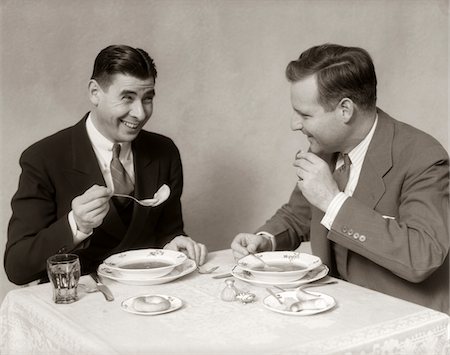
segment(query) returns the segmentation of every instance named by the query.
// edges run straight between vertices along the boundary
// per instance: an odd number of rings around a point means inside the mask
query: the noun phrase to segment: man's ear
[[[349,123],[349,122],[353,116],[354,111],[355,109],[355,105],[353,101],[351,99],[347,98],[343,98],[338,104],[336,109],[339,115],[344,123]]]
[[[91,79],[88,84],[88,90],[89,98],[91,102],[94,106],[98,106],[100,99],[100,94],[102,90],[97,81],[93,79]]]

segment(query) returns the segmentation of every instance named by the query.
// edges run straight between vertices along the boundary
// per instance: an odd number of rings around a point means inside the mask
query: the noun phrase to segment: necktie
[[[342,158],[343,158],[344,164],[334,171],[333,176],[337,184],[340,191],[344,191],[349,179],[351,161],[348,154],[341,154]],[[334,256],[338,273],[342,276],[346,276],[346,256],[345,249],[340,245],[333,242],[331,244],[334,252]]]
[[[344,160],[344,164],[334,171],[333,176],[338,186],[340,191],[344,191],[349,179],[351,161],[348,155],[349,154],[342,154],[343,160]]]
[[[119,159],[121,148],[120,144],[113,144],[113,156],[110,164],[110,168],[114,189],[114,193],[123,194],[129,195],[134,190],[134,186],[132,181]],[[126,198],[120,197],[116,197],[120,205],[125,206],[131,200]]]

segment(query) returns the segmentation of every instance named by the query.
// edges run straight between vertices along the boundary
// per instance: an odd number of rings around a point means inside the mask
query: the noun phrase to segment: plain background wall
[[[33,142],[77,122],[90,108],[87,96],[87,86],[95,55],[109,44],[128,44],[146,49],[155,60],[159,73],[156,83],[155,111],[146,128],[172,137],[181,151],[185,176],[185,187],[182,201],[187,232],[213,250],[228,248],[233,237],[239,232],[252,231],[269,218],[280,205],[287,200],[296,180],[292,163],[296,150],[308,147],[301,134],[290,131],[291,106],[289,100],[289,86],[284,77],[284,70],[288,62],[310,46],[327,42],[364,47],[373,56],[378,76],[378,105],[396,118],[409,123],[433,135],[448,149],[448,0],[366,0],[271,1],[241,0],[237,1],[191,0],[41,1],[1,0],[1,147],[0,256],[2,261],[8,221],[11,215],[10,200],[16,189],[20,172],[18,161],[21,152]],[[11,287],[1,267],[0,276],[0,302]]]

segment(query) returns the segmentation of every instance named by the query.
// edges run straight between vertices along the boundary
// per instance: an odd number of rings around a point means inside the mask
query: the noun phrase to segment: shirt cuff
[[[261,231],[256,234],[262,236],[270,240],[272,247],[271,251],[275,251],[276,250],[276,246],[275,237],[271,234],[267,232]]]
[[[349,196],[342,192],[339,192],[333,199],[328,207],[324,216],[321,221],[321,224],[329,230],[330,230],[333,223],[337,215],[343,204]]]
[[[82,232],[77,229],[77,226],[73,215],[73,211],[70,211],[69,215],[68,213],[68,219],[70,227],[72,232],[74,243],[76,246],[90,236],[93,232],[93,231],[87,234]]]

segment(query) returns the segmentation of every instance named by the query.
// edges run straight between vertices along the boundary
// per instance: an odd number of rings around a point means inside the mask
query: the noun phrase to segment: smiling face
[[[94,106],[92,113],[93,122],[96,128],[108,139],[113,143],[124,142],[130,142],[135,139],[140,131],[152,115],[153,109],[153,100],[155,93],[155,81],[152,77],[143,80],[132,76],[121,74],[115,74],[112,79],[111,84],[107,87],[102,88],[94,79],[89,82],[89,91],[90,99]]]
[[[306,135],[310,144],[310,149],[314,154],[339,152],[343,148],[348,129],[345,123],[341,118],[339,105],[333,110],[327,112],[318,102],[318,90],[315,76],[309,76],[307,78],[291,83],[291,102],[294,112],[291,122],[291,128],[294,130],[299,130]]]

